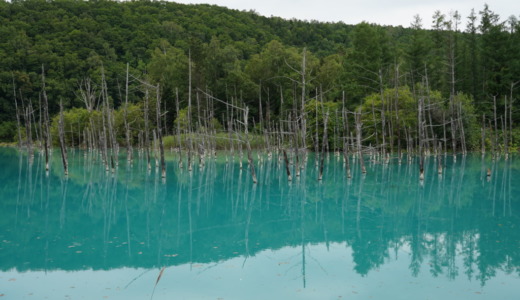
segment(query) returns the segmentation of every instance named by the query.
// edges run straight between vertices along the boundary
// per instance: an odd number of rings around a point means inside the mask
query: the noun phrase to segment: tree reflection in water
[[[123,156],[115,174],[106,172],[95,154],[76,151],[71,158],[69,177],[61,176],[58,157],[53,157],[50,173],[45,173],[41,156],[36,153],[33,162],[24,154],[11,149],[0,149],[0,159],[2,163],[1,220],[0,240],[4,241],[0,253],[0,270],[60,270],[109,269],[127,267],[154,268],[181,264],[220,263],[235,257],[244,257],[242,268],[247,268],[247,259],[266,249],[300,247],[301,263],[286,268],[300,268],[303,287],[310,280],[307,266],[311,264],[327,272],[307,249],[308,245],[342,243],[352,251],[353,270],[363,277],[392,260],[407,260],[411,274],[416,277],[422,272],[454,279],[463,274],[469,280],[477,279],[483,285],[500,270],[510,274],[520,274],[520,221],[518,214],[520,207],[519,186],[514,184],[520,176],[520,166],[515,156],[499,160],[473,155],[458,158],[444,157],[444,174],[438,175],[435,157],[426,158],[426,177],[422,185],[418,180],[418,169],[413,159],[407,164],[399,164],[396,158],[388,164],[367,157],[367,175],[361,173],[355,157],[350,157],[353,178],[347,178],[342,159],[331,153],[326,158],[323,180],[319,182],[313,154],[301,162],[302,174],[288,183],[282,159],[262,155],[257,163],[259,183],[255,185],[248,174],[246,163],[241,170],[238,156],[228,161],[221,157],[208,157],[203,168],[194,168],[191,172],[178,168],[176,157],[169,160],[167,166],[169,175],[164,183],[158,171],[148,171],[145,163],[128,164]],[[489,166],[493,175],[488,179],[485,171]]]

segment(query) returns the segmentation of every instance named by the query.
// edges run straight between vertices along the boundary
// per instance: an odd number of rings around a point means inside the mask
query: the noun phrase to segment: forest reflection
[[[351,157],[353,178],[347,178],[342,159],[333,153],[327,155],[323,179],[318,182],[318,172],[311,154],[300,176],[288,183],[282,159],[259,155],[258,170],[258,184],[253,184],[245,163],[242,170],[237,157],[211,157],[206,159],[204,166],[189,172],[178,167],[173,153],[167,163],[169,176],[164,181],[154,169],[148,172],[145,160],[136,159],[132,165],[122,158],[116,173],[106,172],[95,154],[76,150],[71,156],[70,176],[63,177],[57,156],[52,161],[56,164],[47,175],[40,154],[29,160],[23,152],[10,149],[0,149],[0,160],[4,169],[0,176],[3,184],[1,191],[0,269],[5,271],[14,268],[20,271],[39,270],[60,270],[110,269],[123,267],[150,268],[173,265],[218,262],[241,256],[245,260],[264,250],[297,247],[301,252],[301,270],[304,283],[309,244],[327,247],[332,243],[341,243],[352,252],[353,269],[363,277],[386,263],[397,259],[407,261],[411,275],[416,276],[423,272],[452,279],[461,276],[484,283],[500,271],[520,275],[520,250],[519,189],[516,178],[520,178],[520,166],[515,157],[496,160],[478,155],[445,157],[445,172],[438,176],[434,157],[426,158],[426,180],[419,182],[417,163],[406,159],[400,164],[393,160],[386,164],[367,157],[367,174],[362,176],[355,157]],[[407,258],[397,253],[408,253]],[[488,167],[492,175],[487,177]]]

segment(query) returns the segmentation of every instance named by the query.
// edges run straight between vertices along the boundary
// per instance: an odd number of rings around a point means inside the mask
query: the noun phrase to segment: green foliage
[[[516,151],[520,151],[520,128],[514,128],[512,132],[512,138],[511,145],[513,149],[511,150]]]
[[[13,142],[17,134],[16,123],[11,121],[12,122],[4,122],[0,123],[0,140],[2,141]]]
[[[41,92],[41,67],[45,67],[46,89],[51,117],[57,115],[60,98],[67,109],[85,106],[78,92],[78,82],[85,78],[92,79],[95,99],[100,99],[102,69],[105,75],[109,104],[115,109],[118,139],[123,138],[120,111],[126,99],[126,67],[129,63],[130,78],[128,98],[131,103],[141,103],[144,97],[144,80],[152,85],[159,85],[167,133],[176,127],[176,106],[177,94],[181,109],[186,107],[188,98],[188,66],[191,61],[191,89],[193,114],[211,107],[220,123],[224,123],[229,110],[223,102],[248,105],[252,119],[257,122],[286,119],[290,110],[302,110],[302,97],[306,107],[317,95],[326,102],[338,102],[345,94],[348,108],[352,110],[361,105],[364,112],[365,129],[378,128],[377,116],[370,116],[371,106],[382,107],[373,93],[383,90],[389,102],[397,90],[400,108],[395,118],[400,122],[393,130],[405,127],[414,128],[415,107],[405,86],[416,87],[418,83],[440,92],[429,95],[439,101],[432,109],[432,116],[438,125],[443,114],[448,117],[447,98],[464,96],[462,108],[468,143],[474,148],[477,142],[472,109],[491,117],[493,111],[492,97],[497,96],[499,117],[503,116],[506,96],[518,102],[516,83],[520,76],[520,24],[512,17],[505,23],[486,4],[479,14],[471,13],[465,33],[459,31],[460,16],[436,12],[433,19],[433,30],[422,29],[428,22],[416,17],[409,28],[380,26],[363,22],[354,26],[341,23],[324,23],[262,17],[253,12],[242,12],[211,5],[185,5],[172,2],[152,1],[58,1],[22,0],[0,3],[0,121],[15,122],[14,90],[19,107],[37,103]],[[80,139],[77,132],[83,125],[74,120],[73,130],[66,128],[68,141],[77,143]],[[3,124],[0,140],[12,140],[12,127]],[[223,101],[211,101],[200,90]],[[514,124],[518,124],[520,114],[513,112]],[[141,129],[142,123],[135,121],[134,129]],[[153,99],[149,109],[155,109]],[[183,119],[183,129],[188,125]],[[195,121],[192,129],[198,129]]]
[[[371,136],[367,143],[377,144],[381,144],[381,138],[377,142],[375,133],[377,129],[380,136],[383,129],[382,118],[384,113],[387,124],[385,129],[388,133],[389,122],[394,122],[392,137],[401,137],[401,145],[405,145],[405,128],[408,132],[417,133],[418,129],[418,97],[423,97],[424,104],[426,108],[424,112],[425,124],[428,124],[429,135],[432,130],[437,139],[442,139],[444,135],[443,129],[446,128],[449,139],[451,127],[448,123],[452,118],[456,123],[461,114],[465,140],[469,149],[477,149],[479,144],[480,130],[472,98],[464,94],[460,93],[454,96],[453,103],[454,111],[453,116],[449,99],[444,99],[439,91],[429,91],[420,85],[416,85],[416,91],[419,95],[415,98],[408,87],[401,87],[398,89],[384,89],[383,94],[375,93],[365,98],[362,105],[360,107],[363,114],[362,119],[365,135]],[[457,122],[457,129],[455,133],[457,141],[461,141],[461,132],[459,124]],[[430,127],[429,119],[430,115],[432,122]]]
[[[97,111],[93,111],[89,112],[87,109],[81,108],[73,108],[63,112],[64,133],[65,143],[69,146],[78,146],[84,142],[84,130],[93,128],[97,129],[101,128],[102,120],[101,112]],[[51,121],[50,129],[53,145],[59,145],[59,132],[58,128],[60,115],[58,113]]]
[[[355,26],[351,34],[351,38],[352,46],[347,54],[345,64],[345,86],[349,91],[355,102],[359,102],[363,97],[377,89],[380,81],[379,77],[384,66],[392,63],[393,54],[390,50],[389,45],[389,39],[386,31],[382,30],[380,27],[363,22]]]
[[[183,109],[179,110],[179,114],[173,123],[174,127],[174,132],[175,132],[186,133],[189,128],[188,111],[188,107]],[[205,120],[201,120],[203,124],[199,124],[199,127],[197,128],[197,132],[206,132],[211,130],[220,131],[224,128],[217,118],[213,118],[207,122],[203,121]],[[192,124],[192,128],[194,128],[193,124],[197,121],[195,114],[192,111],[192,119],[191,117]]]
[[[127,121],[130,131],[130,141],[134,146],[138,141],[138,136],[140,131],[144,129],[144,114],[143,110],[142,103],[138,104],[133,104],[129,103],[126,109],[126,113]],[[117,138],[120,144],[126,145],[126,132],[124,120],[125,114],[125,105],[124,105],[114,112],[115,130],[118,134]]]
[[[172,47],[167,40],[160,40],[159,45],[152,53],[151,59],[148,65],[148,69],[150,80],[155,83],[160,85],[162,93],[162,100],[173,103],[176,89],[178,90],[185,91],[187,87],[186,75],[188,72],[188,58],[184,51],[178,48]]]
[[[224,132],[220,132],[215,135],[211,135],[211,138],[206,135],[200,135],[197,133],[187,134],[183,133],[178,136],[179,137],[170,135],[163,138],[163,142],[165,149],[174,149],[179,148],[179,138],[180,140],[180,144],[183,149],[187,149],[189,144],[190,138],[193,143],[200,143],[204,140],[207,141],[209,140],[213,143],[215,143],[216,150],[230,150],[232,142],[235,150],[239,148],[246,149],[245,140],[246,137],[242,134],[240,134],[240,140],[237,140],[237,137],[234,133],[232,136],[232,140],[229,139],[229,134]],[[261,149],[265,146],[264,142],[264,138],[262,135],[254,134],[249,134],[249,139],[250,145],[252,149]]]
[[[481,127],[478,121],[479,116],[477,115],[477,111],[474,104],[472,97],[462,93],[458,93],[454,98],[454,103],[455,107],[459,107],[460,114],[462,118],[462,122],[464,127],[464,133],[466,142],[469,149],[474,150],[478,150],[480,146],[480,138],[481,134],[480,129]],[[448,107],[445,109],[448,110]]]
[[[188,108],[185,108],[180,110],[175,120],[174,121],[174,127],[175,132],[183,133],[188,131],[189,127],[188,110]]]
[[[312,145],[312,149],[321,149],[325,132],[325,119],[327,119],[327,131],[328,149],[333,149],[334,145],[342,149],[342,141],[341,137],[344,136],[344,129],[341,107],[339,103],[333,102],[323,102],[313,99],[305,105],[305,107],[307,130],[307,144]]]
[[[384,106],[385,120],[391,118],[395,120],[396,124],[394,127],[393,137],[401,136],[403,142],[402,145],[405,145],[404,141],[406,137],[404,134],[399,135],[399,130],[405,130],[416,132],[417,126],[417,101],[415,100],[409,87],[405,86],[397,89],[384,89],[382,97],[380,93],[374,93],[366,97],[360,107],[362,114],[361,118],[364,128],[364,136],[371,136],[367,143],[377,144],[375,131],[382,132],[382,114]],[[438,92],[432,92],[431,96],[437,103],[439,95]],[[389,113],[389,108],[393,108],[393,112]]]

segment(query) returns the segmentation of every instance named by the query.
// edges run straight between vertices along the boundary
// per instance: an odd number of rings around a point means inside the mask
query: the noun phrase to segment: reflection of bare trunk
[[[125,207],[126,227],[127,238],[128,256],[131,257],[132,255],[131,246],[130,227],[130,218],[128,206],[128,189],[129,191],[128,182],[128,175],[125,189],[125,198],[124,203]],[[132,170],[128,169],[129,172],[132,172],[130,171]]]
[[[285,149],[282,149],[285,163],[286,172],[288,177],[288,181],[292,181],[292,178],[289,166],[290,164],[288,160],[287,154]]]
[[[188,174],[189,178],[188,197],[188,204],[187,202],[188,208],[188,216],[189,228],[189,232],[190,256],[189,254],[190,260],[190,269],[191,269],[193,261],[193,238],[192,217],[192,201],[193,181],[193,175],[191,172]]]
[[[302,274],[303,286],[305,289],[306,285],[306,253],[305,248],[306,244],[305,235],[305,203],[307,198],[306,196],[306,192],[305,188],[300,187],[299,192],[300,190],[301,196],[299,200],[300,202],[300,228],[301,236],[302,258]]]
[[[361,238],[360,220],[361,202],[362,198],[364,181],[364,177],[362,175],[360,178],[360,182],[358,194],[358,198],[356,210],[356,229],[358,238]]]
[[[508,174],[508,184],[506,193],[506,197],[508,204],[509,211],[508,216],[511,217],[512,215],[512,202],[511,204],[512,194],[511,187],[512,169],[511,162],[509,162],[507,168],[509,173]]]
[[[253,185],[252,191],[250,192],[244,192],[243,194],[246,198],[247,209],[248,213],[247,218],[245,229],[244,237],[245,247],[245,254],[246,260],[248,256],[249,258],[249,233],[252,215],[253,210],[256,197],[256,186],[258,185]],[[247,197],[251,197],[249,202],[248,200],[247,202]]]
[[[507,198],[507,190],[506,186],[508,170],[510,169],[510,166],[508,161],[505,161],[505,165],[503,169],[502,184],[502,189],[503,207],[503,211],[502,216],[505,217],[506,217]]]
[[[64,224],[65,226],[66,207],[67,190],[68,184],[68,180],[66,177],[62,179],[62,202],[60,210],[60,228],[63,228]]]

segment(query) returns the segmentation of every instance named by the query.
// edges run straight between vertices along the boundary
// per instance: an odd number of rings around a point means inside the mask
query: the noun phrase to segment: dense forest
[[[70,146],[86,144],[92,134],[84,131],[95,126],[94,119],[113,126],[108,145],[124,144],[125,134],[132,127],[133,132],[126,142],[133,145],[143,141],[142,133],[155,128],[164,136],[200,131],[202,127],[211,127],[212,132],[227,132],[237,123],[229,122],[244,109],[246,117],[241,124],[253,132],[297,131],[302,140],[294,142],[299,146],[319,150],[324,139],[328,139],[327,148],[340,148],[351,143],[340,138],[354,136],[354,128],[363,130],[363,139],[358,138],[359,145],[380,145],[387,150],[428,147],[463,151],[485,148],[506,150],[519,145],[520,135],[517,125],[520,118],[517,105],[520,74],[520,24],[514,16],[504,20],[487,5],[476,9],[467,17],[454,12],[433,11],[431,21],[410,16],[410,28],[391,27],[365,23],[354,25],[262,17],[253,11],[239,11],[211,5],[186,5],[163,1],[12,0],[0,0],[0,140],[7,142],[45,138],[45,119],[50,121],[49,134],[57,141],[59,123],[63,123],[64,142]],[[60,119],[60,102],[63,112]]]

